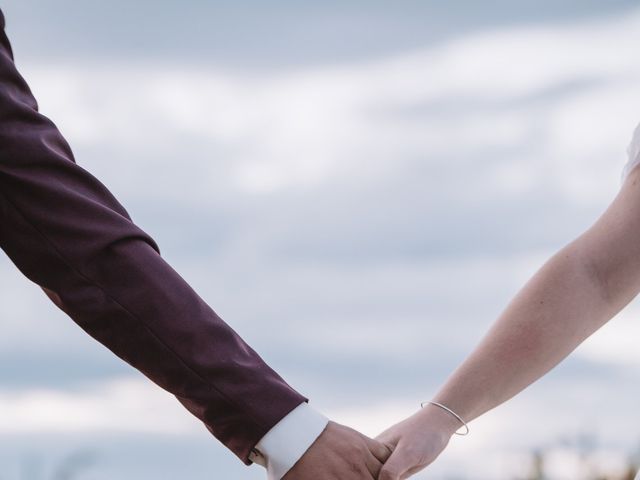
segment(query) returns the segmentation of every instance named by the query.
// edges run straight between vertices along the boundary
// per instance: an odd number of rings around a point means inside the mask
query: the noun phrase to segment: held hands
[[[323,432],[305,454],[281,480],[404,480],[424,469],[435,460],[446,447],[451,437],[460,426],[458,420],[439,408],[432,405],[427,405],[413,415],[386,430],[373,440],[348,427],[330,421]]]
[[[393,451],[381,470],[377,480],[404,480],[424,469],[435,460],[448,444],[451,437],[460,426],[459,420],[437,406],[427,405],[425,407],[411,416],[381,433],[376,439],[384,444]]]
[[[391,451],[380,442],[369,438],[348,427],[330,421],[327,427],[305,454],[281,480],[377,480],[385,460],[389,458]]]

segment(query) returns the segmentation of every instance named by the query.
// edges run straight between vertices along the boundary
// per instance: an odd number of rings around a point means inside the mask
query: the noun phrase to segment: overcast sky
[[[79,164],[101,179],[126,207],[136,223],[153,235],[167,261],[285,378],[330,417],[374,435],[415,410],[463,359],[522,285],[548,257],[591,225],[617,192],[627,144],[640,117],[640,11],[632,1],[502,1],[311,2],[9,1],[2,6],[17,65],[37,97],[42,112],[53,120],[70,143]],[[2,256],[0,260],[2,327],[0,339],[0,453],[0,480],[48,480],[71,454],[86,464],[77,479],[264,479],[259,467],[245,468],[171,397],[86,335]],[[531,446],[558,446],[555,478],[576,478],[569,454],[561,449],[577,432],[596,436],[603,451],[601,462],[615,468],[626,453],[639,450],[637,401],[640,396],[640,305],[634,302],[551,373],[511,401],[472,423],[472,436],[459,438],[421,478],[505,479],[526,469],[526,455]]]

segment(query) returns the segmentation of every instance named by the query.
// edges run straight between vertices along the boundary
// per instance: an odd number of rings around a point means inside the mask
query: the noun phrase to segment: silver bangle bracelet
[[[426,404],[432,404],[437,406],[447,411],[454,416],[463,424],[466,429],[466,433],[462,433],[454,432],[454,433],[458,435],[467,435],[469,432],[469,428],[466,422],[458,415],[449,408],[439,403],[430,401],[426,401],[428,402],[422,402],[421,404],[421,408],[424,408],[425,403]]]

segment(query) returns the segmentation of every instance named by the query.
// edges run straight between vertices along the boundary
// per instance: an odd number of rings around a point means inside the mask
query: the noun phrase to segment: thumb
[[[401,444],[398,444],[391,455],[383,466],[378,476],[378,480],[401,480],[401,476],[408,470],[405,465],[406,461]]]

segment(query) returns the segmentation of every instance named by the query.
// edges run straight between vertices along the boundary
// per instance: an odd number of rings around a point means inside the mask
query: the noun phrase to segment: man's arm
[[[288,417],[308,399],[294,390],[275,372],[226,324],[161,256],[157,242],[133,222],[127,211],[101,182],[76,163],[70,147],[53,122],[39,112],[36,100],[14,63],[12,48],[5,32],[5,17],[0,9],[0,246],[23,274],[42,288],[51,300],[91,336],[164,389],[170,392],[224,444],[246,464],[251,464],[251,452],[262,441],[273,462],[295,461],[286,443],[304,438],[311,448],[299,448],[297,453],[302,455],[295,468],[304,478],[361,480],[365,464],[371,468],[370,449],[380,445],[345,429],[327,428],[318,433],[321,420],[299,424],[301,431],[274,427],[300,422],[301,416]],[[352,456],[349,460],[355,467],[343,472],[345,451]],[[342,452],[334,447],[349,440],[354,446]],[[277,432],[281,432],[277,442],[268,442]],[[318,458],[326,460],[324,466],[312,462]]]
[[[282,418],[307,399],[293,389],[275,372],[225,323],[162,257],[154,239],[134,223],[126,210],[101,182],[76,163],[70,147],[54,123],[39,112],[36,100],[14,63],[10,42],[2,28],[0,41],[0,246],[25,276],[54,294],[59,307],[90,335],[164,389],[172,393],[223,443],[248,465],[251,448]]]

